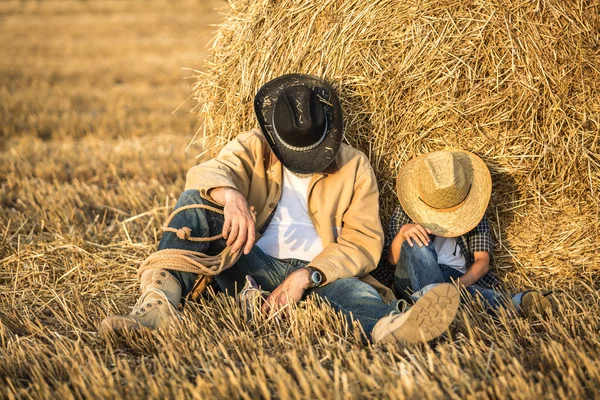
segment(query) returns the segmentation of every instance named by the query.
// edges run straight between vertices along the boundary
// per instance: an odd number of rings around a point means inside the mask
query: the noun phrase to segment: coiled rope
[[[190,250],[176,249],[166,249],[160,250],[152,254],[143,261],[138,271],[138,279],[144,271],[151,269],[165,269],[193,273],[200,276],[189,296],[194,300],[204,288],[209,284],[213,277],[234,265],[240,259],[242,252],[242,248],[235,252],[231,252],[231,246],[227,245],[218,255],[210,256],[203,253]],[[194,204],[181,207],[173,211],[167,219],[162,228],[163,232],[171,232],[176,234],[178,238],[193,242],[208,242],[218,240],[224,237],[222,234],[209,237],[192,237],[190,227],[173,228],[168,226],[172,220],[178,213],[191,209],[205,209],[223,215],[223,211],[218,208],[202,204]],[[254,208],[251,207],[253,218],[255,218]]]

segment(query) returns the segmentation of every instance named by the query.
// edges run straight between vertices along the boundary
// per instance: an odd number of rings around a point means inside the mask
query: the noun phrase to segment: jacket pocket
[[[342,228],[342,223],[343,217],[344,216],[340,215],[338,216],[334,216],[330,217],[330,221],[332,229],[332,233],[334,242],[337,242],[337,239],[340,234],[341,236]]]

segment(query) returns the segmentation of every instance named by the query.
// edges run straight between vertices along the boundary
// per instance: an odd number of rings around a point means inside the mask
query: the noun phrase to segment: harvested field
[[[600,180],[600,6],[596,1],[480,2],[463,1],[373,2],[326,0],[318,2],[230,2],[233,7],[220,29],[207,67],[201,67],[211,26],[223,18],[213,11],[222,1],[48,1],[0,2],[0,278],[0,398],[162,398],[166,397],[237,398],[595,398],[600,392],[600,257],[597,251],[600,235],[598,188]],[[495,183],[489,212],[496,239],[494,267],[511,288],[554,289],[558,310],[546,319],[491,318],[477,305],[463,308],[447,336],[433,345],[408,348],[363,346],[355,332],[324,306],[311,300],[292,312],[292,318],[246,322],[234,301],[218,295],[189,306],[181,327],[108,342],[97,333],[98,322],[107,314],[126,313],[137,298],[136,268],[156,247],[162,223],[183,188],[185,173],[205,147],[185,151],[196,127],[196,117],[186,113],[193,105],[205,124],[196,142],[219,146],[240,130],[254,125],[250,102],[256,89],[271,77],[293,70],[327,76],[340,91],[347,116],[347,140],[367,152],[380,178],[384,219],[395,204],[393,180],[397,167],[416,154],[449,146],[465,147],[481,155],[491,168]],[[196,100],[171,113],[189,97],[193,82]],[[196,81],[181,80],[194,73]],[[203,72],[181,71],[182,66]]]

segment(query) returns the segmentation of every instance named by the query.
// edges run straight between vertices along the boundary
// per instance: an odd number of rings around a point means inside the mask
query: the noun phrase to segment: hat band
[[[467,198],[470,192],[472,185],[473,184],[469,184],[469,187],[463,199],[458,203],[454,206],[447,208],[443,208],[435,207],[429,204],[418,195],[418,199],[422,202],[427,206],[440,212],[450,212],[455,210],[459,208],[463,205]]]
[[[282,137],[278,133],[276,127],[272,125],[274,132],[279,142],[285,147],[290,150],[298,152],[302,152],[311,150],[315,148],[321,144],[324,140],[327,135],[328,131],[328,121],[326,117],[326,123],[323,135],[321,137],[317,142],[308,146],[303,147],[299,147],[291,145],[284,141]]]

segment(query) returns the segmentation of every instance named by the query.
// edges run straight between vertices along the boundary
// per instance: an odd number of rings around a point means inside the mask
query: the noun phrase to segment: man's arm
[[[255,238],[255,223],[247,199],[236,189],[229,187],[220,187],[211,190],[210,195],[218,204],[224,204],[224,223],[222,231],[222,235],[227,241],[227,245],[231,245],[231,252],[236,253],[240,248],[244,247],[244,254],[248,254],[253,246]]]
[[[204,196],[209,197],[215,202],[224,206],[224,224],[222,234],[227,240],[227,244],[231,246],[234,253],[244,246],[244,253],[248,254],[253,246],[255,238],[255,226],[250,207],[246,198],[249,188],[251,175],[257,158],[262,160],[262,139],[252,132],[240,135],[227,144],[215,158],[194,167],[187,173],[186,189],[195,189],[200,191]]]
[[[262,148],[263,146],[262,140],[257,133],[251,131],[240,135],[228,143],[219,153],[216,157],[200,164],[190,169],[187,174],[185,190],[194,189],[199,190],[204,196],[212,197],[215,202],[224,205],[224,203],[219,201],[213,197],[213,189],[221,187],[228,187],[236,189],[245,197],[248,195],[250,184],[250,177],[258,158],[262,160],[263,154]]]
[[[290,274],[269,296],[262,306],[262,311],[268,313],[278,310],[288,304],[294,304],[300,301],[305,290],[308,289],[310,282],[308,269],[304,268],[300,268]]]
[[[322,272],[326,283],[347,277],[360,277],[366,275],[376,267],[381,256],[383,245],[383,234],[379,214],[379,193],[375,176],[372,169],[365,158],[354,184],[354,191],[351,203],[342,218],[342,227],[341,232],[336,241],[328,244],[311,262],[310,266]]]

